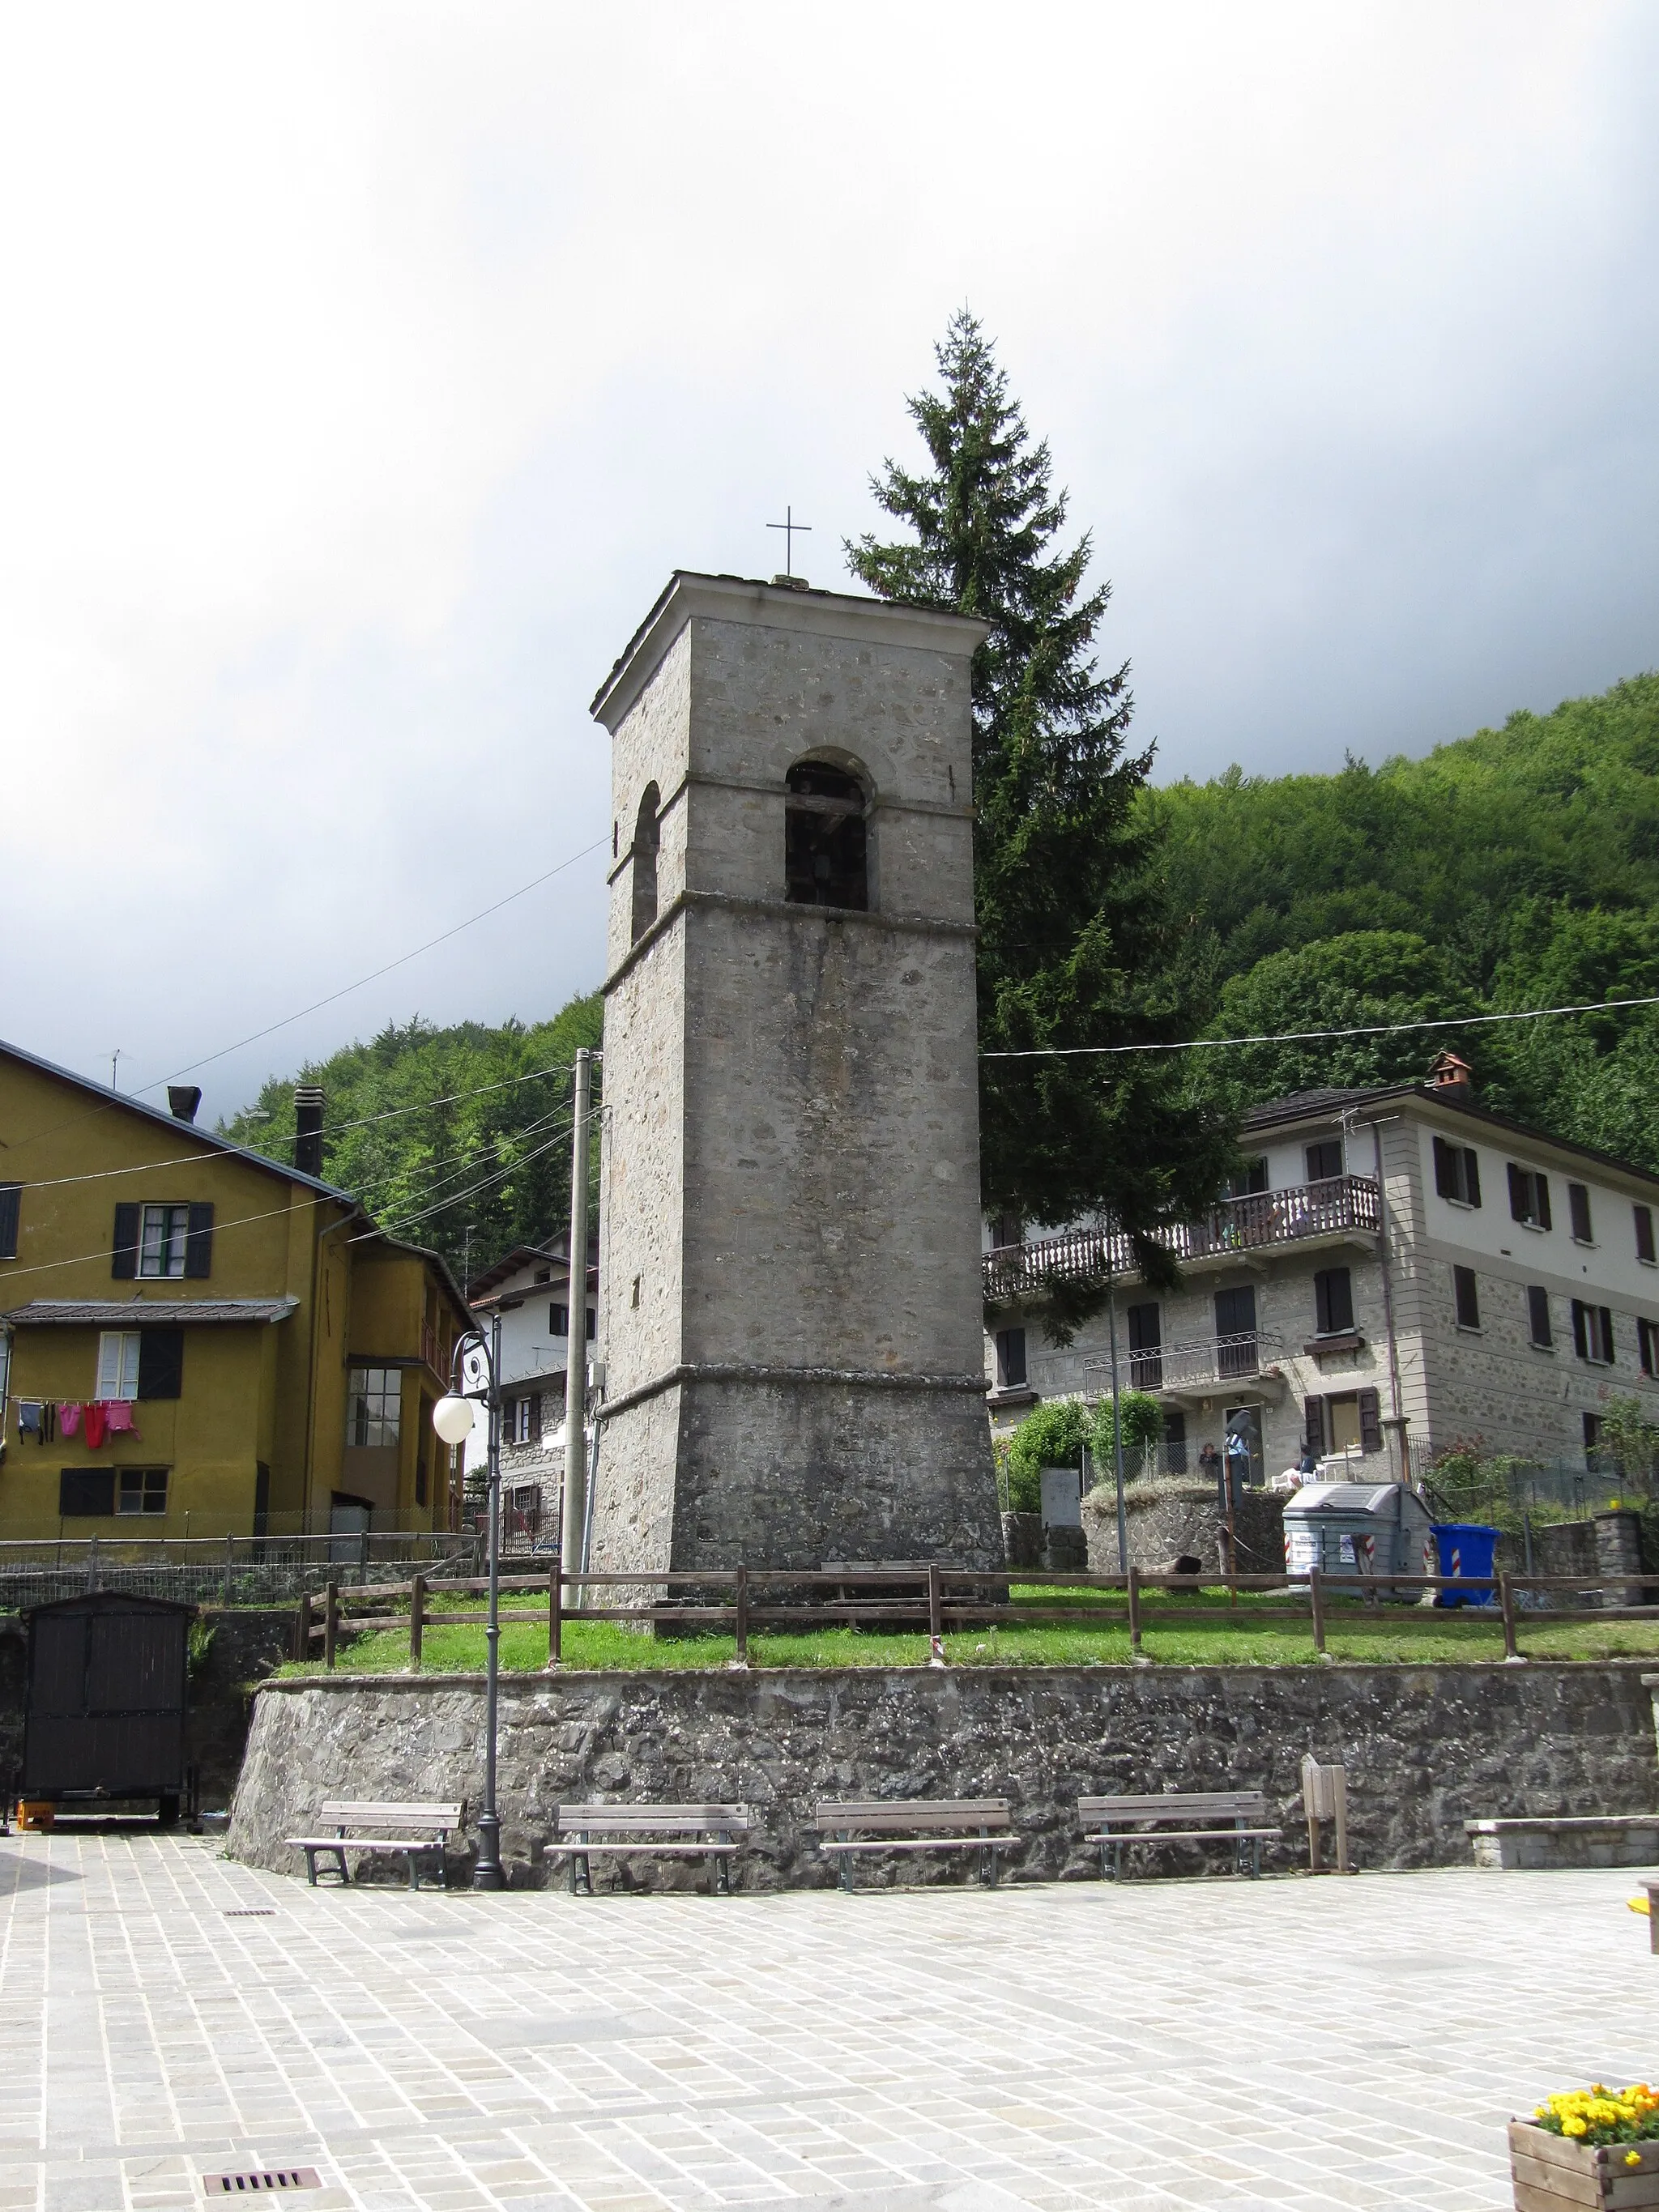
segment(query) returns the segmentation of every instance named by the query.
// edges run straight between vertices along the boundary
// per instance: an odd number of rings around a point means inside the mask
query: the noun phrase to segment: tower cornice
[[[676,571],[595,696],[589,711],[614,734],[685,626],[696,617],[793,632],[852,639],[968,658],[989,633],[990,625],[978,617],[899,602],[731,576]]]

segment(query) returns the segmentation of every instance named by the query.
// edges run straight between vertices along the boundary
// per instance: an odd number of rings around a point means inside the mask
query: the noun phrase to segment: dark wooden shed
[[[92,1592],[35,1607],[29,1615],[21,1796],[45,1801],[156,1799],[163,1823],[176,1820],[185,1778],[188,1685],[187,1638],[193,1607],[116,1592]]]

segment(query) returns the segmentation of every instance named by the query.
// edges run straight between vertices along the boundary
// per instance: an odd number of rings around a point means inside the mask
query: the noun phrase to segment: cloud
[[[1656,161],[1644,105],[1659,39],[1644,9],[1474,3],[1444,7],[844,7],[823,18],[757,6],[88,8],[15,23],[0,102],[0,230],[11,313],[0,373],[0,717],[6,759],[5,1033],[89,1071],[118,1043],[134,1081],[160,1077],[380,964],[607,830],[606,748],[585,702],[672,565],[767,572],[785,501],[814,526],[802,563],[817,581],[842,581],[837,544],[872,521],[866,476],[908,437],[902,404],[957,303],[981,311],[1116,589],[1105,653],[1133,659],[1140,720],[1168,773],[1311,765],[1433,740],[1650,663],[1658,456],[1650,390]],[[603,867],[593,862],[398,975],[211,1071],[209,1109],[234,1104],[265,1072],[398,1016],[542,1015],[599,974]]]

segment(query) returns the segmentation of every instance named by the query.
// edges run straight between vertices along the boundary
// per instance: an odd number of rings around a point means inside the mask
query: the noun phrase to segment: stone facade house
[[[1479,1103],[1464,1063],[1444,1055],[1427,1083],[1300,1093],[1252,1109],[1240,1128],[1250,1168],[1243,1188],[1171,1237],[1185,1279],[1178,1294],[1154,1291],[1136,1274],[1125,1240],[1093,1228],[992,1248],[985,1261],[992,1421],[1006,1428],[1040,1399],[1109,1390],[1108,1316],[1091,1320],[1064,1350],[1048,1346],[1041,1328],[1042,1278],[1115,1264],[1121,1385],[1156,1395],[1165,1413],[1168,1471],[1195,1468],[1203,1446],[1243,1437],[1256,1480],[1296,1463],[1304,1451],[1349,1454],[1358,1474],[1386,1480],[1462,1440],[1538,1462],[1586,1466],[1609,1398],[1632,1395],[1659,1421],[1659,1177],[1491,1113]]]

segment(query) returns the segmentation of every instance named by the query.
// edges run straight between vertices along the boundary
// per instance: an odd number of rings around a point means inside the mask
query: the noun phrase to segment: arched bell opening
[[[869,910],[869,853],[866,789],[856,775],[825,761],[808,759],[793,765],[786,776],[785,851],[786,898],[791,902],[862,911]]]

